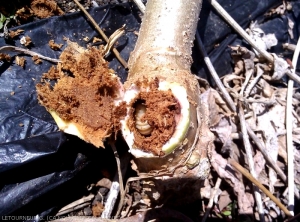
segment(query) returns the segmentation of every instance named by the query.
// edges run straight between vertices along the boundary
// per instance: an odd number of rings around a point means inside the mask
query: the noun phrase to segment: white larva
[[[135,109],[135,125],[138,132],[145,136],[146,136],[150,135],[153,130],[153,128],[149,125],[147,121],[141,121],[141,120],[144,116],[146,112],[146,106],[142,104],[137,104],[137,105]]]

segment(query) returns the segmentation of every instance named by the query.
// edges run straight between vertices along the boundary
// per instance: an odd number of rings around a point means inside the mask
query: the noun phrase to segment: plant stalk
[[[195,76],[191,73],[190,69],[192,62],[191,54],[197,26],[199,15],[201,8],[202,0],[191,0],[188,4],[183,0],[166,0],[162,1],[158,0],[148,0],[140,29],[139,36],[135,48],[132,53],[128,62],[129,73],[127,81],[123,84],[127,92],[133,85],[137,85],[145,80],[150,82],[156,80],[160,82],[174,83],[178,84],[186,90],[187,98],[185,98],[189,104],[189,118],[190,122],[187,133],[181,142],[181,144],[186,137],[188,141],[183,146],[181,153],[187,150],[195,144],[197,128],[199,124],[197,117],[197,107],[199,104],[199,99],[200,91],[198,82]],[[167,158],[157,158],[154,160],[148,160],[152,158],[139,158],[141,165],[148,165],[141,171],[147,171],[150,169],[158,169],[157,166],[164,165],[166,161],[168,162]],[[180,161],[179,153],[174,154],[172,166]]]
[[[138,39],[134,50],[132,53],[128,63],[129,71],[128,81],[131,82],[139,78],[143,75],[155,72],[156,74],[163,70],[183,70],[190,73],[190,69],[192,61],[191,55],[192,51],[191,50],[195,36],[199,14],[201,7],[201,0],[191,0],[188,5],[185,0],[176,0],[178,1],[168,0],[163,1],[155,0],[147,1],[146,9],[141,26]],[[168,75],[171,80],[174,81],[174,76]]]

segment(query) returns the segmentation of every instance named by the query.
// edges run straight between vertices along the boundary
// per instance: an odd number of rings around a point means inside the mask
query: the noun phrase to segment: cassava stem
[[[141,26],[138,39],[135,48],[130,57],[128,66],[130,71],[128,80],[132,80],[137,75],[145,75],[145,71],[151,73],[156,70],[158,71],[168,69],[184,70],[190,73],[190,69],[192,61],[191,54],[191,50],[195,36],[201,4],[201,0],[193,0],[188,3],[183,0],[168,0],[162,1],[156,0],[152,0],[147,3],[146,9]],[[167,77],[174,78],[168,72]]]
[[[157,0],[149,0],[146,5],[146,9],[141,26],[138,39],[134,50],[128,62],[129,72],[128,78],[124,85],[126,90],[124,98],[127,106],[127,115],[125,119],[121,121],[122,125],[122,132],[125,139],[130,148],[131,153],[137,158],[137,165],[143,165],[141,171],[147,171],[151,169],[160,169],[168,157],[168,162],[172,162],[172,165],[178,162],[180,154],[191,148],[194,142],[198,125],[196,108],[199,102],[199,86],[195,76],[191,74],[190,68],[192,63],[191,52],[202,1],[200,0],[193,0],[188,3],[183,0],[174,1],[170,0],[161,1]],[[158,142],[152,142],[159,136],[164,137],[165,130],[158,127],[165,124],[165,129],[169,128],[168,122],[173,121],[169,117],[170,113],[165,114],[159,107],[166,103],[164,99],[153,102],[155,98],[150,101],[149,97],[167,97],[167,93],[171,93],[175,100],[168,100],[169,104],[166,108],[170,107],[174,105],[172,109],[176,110],[173,118],[176,125],[168,141],[164,141],[164,145],[159,144],[160,138]],[[148,136],[141,136],[131,123],[135,121],[135,113],[138,113],[138,121],[145,124],[138,124],[148,129],[146,122],[154,129]],[[142,107],[146,110],[144,117],[140,118],[140,112],[137,107]],[[148,115],[150,109],[157,109],[157,114]],[[181,151],[175,151],[179,146]],[[137,144],[138,136],[141,141]],[[178,104],[174,104],[176,100]],[[148,150],[144,147],[148,146]]]
[[[192,155],[188,165],[191,169],[200,162],[201,153],[192,153],[197,144],[200,124],[200,118],[197,111],[200,105],[200,91],[198,82],[195,76],[191,74],[190,67],[192,62],[191,53],[201,6],[201,0],[194,0],[187,2],[183,0],[167,0],[163,1],[155,0],[149,0],[147,4],[137,43],[128,63],[129,71],[128,78],[123,87],[116,75],[108,67],[103,57],[105,53],[102,48],[91,47],[85,49],[71,42],[60,56],[61,63],[55,68],[51,68],[46,76],[50,77],[60,77],[54,87],[47,83],[38,84],[37,88],[40,102],[45,106],[52,115],[59,126],[64,132],[76,135],[97,147],[104,146],[104,140],[121,127],[122,133],[132,153],[136,158],[136,164],[144,167],[139,167],[139,171],[148,172],[152,170],[169,170],[169,166],[176,167],[185,164]],[[66,75],[65,71],[72,73],[75,78]]]

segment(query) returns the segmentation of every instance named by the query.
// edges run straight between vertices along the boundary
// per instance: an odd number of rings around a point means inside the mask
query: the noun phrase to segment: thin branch
[[[120,159],[119,157],[114,143],[112,143],[110,144],[114,152],[117,164],[118,172],[119,181],[120,187],[120,200],[118,208],[116,215],[117,217],[120,214],[121,210],[124,200],[125,193],[124,188],[123,178],[122,175]]]
[[[196,38],[198,45],[198,47],[204,59],[204,61],[213,78],[221,92],[225,100],[226,101],[233,112],[236,112],[236,107],[233,101],[228,92],[225,88],[219,77],[214,68],[207,54],[201,39],[198,30],[196,33]]]
[[[257,180],[244,168],[239,164],[235,161],[231,159],[228,162],[240,172],[248,179],[254,184],[268,196],[287,216],[292,216],[289,211],[274,195],[267,189]]]
[[[99,32],[103,39],[108,43],[108,38],[102,30],[95,21],[85,9],[77,0],[73,0],[90,21],[98,32]],[[119,52],[118,52],[116,48],[113,48],[112,50],[116,57],[119,61],[126,69],[128,68],[127,63],[121,56]]]
[[[145,13],[145,6],[141,0],[133,0],[134,2],[142,13]]]
[[[247,98],[250,94],[252,90],[259,81],[261,77],[264,73],[262,69],[260,68],[260,64],[257,64],[256,67],[256,77],[254,77],[254,78],[249,84],[246,88],[245,91],[245,97]]]
[[[252,69],[248,69],[250,70],[246,70],[245,75],[245,79],[241,87],[240,93],[239,94],[242,99],[244,92],[244,91],[247,87],[250,81],[250,80],[254,73],[254,70]]]
[[[105,208],[101,216],[101,218],[105,218],[109,219],[114,208],[119,192],[120,192],[120,200],[118,208],[116,215],[117,216],[119,215],[124,201],[124,197],[125,195],[122,172],[121,167],[120,159],[118,155],[117,150],[113,141],[109,141],[109,143],[114,153],[117,165],[117,175],[118,181],[114,181],[109,192],[107,201],[105,207]],[[128,158],[123,158],[126,159]]]
[[[119,182],[115,181],[113,181],[111,185],[110,191],[109,192],[107,196],[107,201],[106,201],[104,210],[101,215],[101,218],[108,219],[112,218],[111,217],[112,212],[115,206],[116,201],[119,194],[120,188]]]
[[[296,45],[288,43],[284,43],[283,45],[282,43],[283,49],[287,49],[291,51],[295,51],[296,47]]]
[[[215,186],[213,190],[209,201],[207,206],[207,210],[206,210],[205,214],[202,219],[202,222],[205,222],[210,212],[213,205],[213,202],[216,194],[219,188],[222,181],[222,179],[218,177],[217,181],[216,182]]]
[[[287,178],[285,174],[278,166],[275,162],[269,155],[266,151],[265,147],[260,140],[255,134],[251,128],[250,128],[248,124],[247,125],[247,131],[249,135],[256,145],[257,147],[261,152],[268,163],[275,171],[280,177],[284,182],[287,182]]]
[[[243,135],[242,137],[243,139],[245,149],[249,167],[251,175],[255,178],[257,178],[256,172],[254,166],[253,153],[252,155],[251,145],[249,139],[248,132],[247,134],[246,122],[244,117],[244,113],[243,108],[241,104],[241,102],[239,102],[238,116],[239,116],[241,131]],[[254,194],[258,210],[260,218],[260,221],[265,221],[264,218],[264,211],[262,202],[261,195],[259,192],[259,191],[256,186],[253,186],[254,190]]]
[[[4,46],[0,48],[0,52],[16,52],[21,53],[32,56],[37,56],[41,59],[49,61],[55,63],[59,63],[60,61],[61,60],[51,58],[49,57],[44,56],[40,54],[27,49],[22,48],[13,46]]]
[[[240,26],[223,8],[216,0],[210,0],[211,4],[215,9],[231,26],[257,51],[270,62],[272,62],[274,61],[273,56],[264,49],[259,47],[255,42]]]
[[[294,153],[293,148],[294,150],[293,141],[293,116],[292,112],[293,108],[292,102],[293,98],[293,92],[294,82],[291,78],[288,82],[287,98],[286,111],[286,140],[287,144],[288,162],[288,190],[289,188],[288,197],[289,209],[291,214],[294,215],[294,191],[295,187],[294,180]],[[296,67],[300,51],[300,39],[299,37],[293,57],[292,62],[293,67]],[[294,73],[295,73],[295,69],[290,70]]]
[[[284,222],[289,222],[298,221],[296,219],[300,218],[300,213],[299,213],[293,217],[290,218],[286,221]]]

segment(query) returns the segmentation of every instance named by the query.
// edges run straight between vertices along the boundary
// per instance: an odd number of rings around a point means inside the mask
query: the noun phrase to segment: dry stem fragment
[[[4,46],[0,48],[0,51],[6,52],[4,51],[15,52],[21,53],[32,56],[37,56],[42,59],[55,63],[58,63],[59,61],[59,60],[47,57],[35,52],[31,51],[27,49],[22,48],[13,46]]]
[[[286,111],[286,127],[287,133],[286,137],[287,141],[288,165],[288,180],[289,196],[288,200],[289,200],[290,212],[293,216],[294,214],[294,189],[295,185],[294,174],[294,150],[292,133],[293,133],[292,112],[293,108],[292,102],[293,96],[293,87],[294,83],[292,79],[291,78],[288,82],[287,100]],[[296,67],[300,51],[300,39],[299,37],[297,44],[293,57],[292,63],[294,67]],[[295,73],[295,69],[292,69],[292,72]]]
[[[236,162],[234,160],[230,160],[229,163],[233,166],[253,183],[261,189],[268,197],[274,201],[281,210],[288,216],[292,216],[289,211],[274,195],[267,189],[258,181],[244,168]]]
[[[258,178],[257,177],[254,166],[253,156],[251,147],[248,134],[247,131],[246,124],[243,108],[240,102],[239,107],[239,117],[241,129],[243,136],[243,141],[246,152],[246,155],[248,160],[248,164],[250,169],[251,174],[254,178]],[[261,196],[258,189],[254,186],[253,188],[257,206],[260,218],[260,221],[264,221],[264,211]]]

